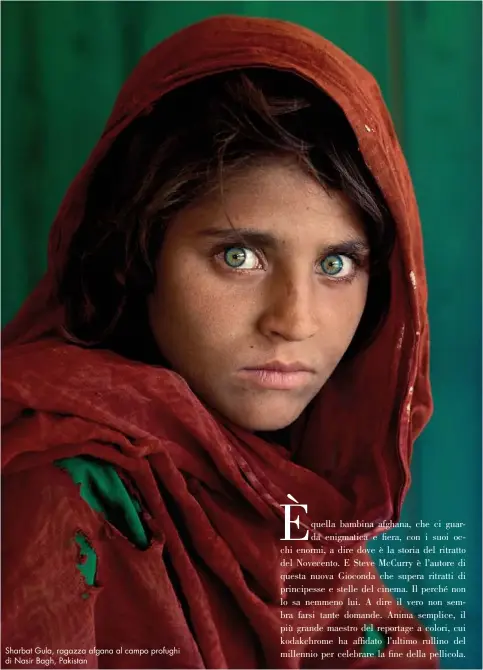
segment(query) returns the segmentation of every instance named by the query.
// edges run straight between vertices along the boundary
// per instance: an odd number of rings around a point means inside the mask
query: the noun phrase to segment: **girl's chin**
[[[276,411],[268,406],[264,407],[262,403],[261,405],[251,411],[247,407],[246,411],[236,411],[227,416],[232,422],[244,429],[253,432],[265,432],[281,430],[293,423],[300,415],[305,407],[288,409],[284,411]]]

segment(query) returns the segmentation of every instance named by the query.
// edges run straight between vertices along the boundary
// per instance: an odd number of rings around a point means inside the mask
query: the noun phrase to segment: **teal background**
[[[3,199],[2,204],[2,323],[8,323],[45,268],[47,233],[63,194],[99,136],[121,83],[143,53],[169,34],[198,19],[225,13],[283,18],[300,23],[328,37],[367,67],[377,77],[394,119],[412,174],[421,211],[428,277],[431,336],[431,369],[435,406],[434,418],[414,448],[413,483],[405,504],[403,521],[465,521],[467,607],[465,659],[442,659],[442,668],[481,668],[481,195],[481,4],[477,2],[305,2],[300,0],[284,2],[2,2]]]

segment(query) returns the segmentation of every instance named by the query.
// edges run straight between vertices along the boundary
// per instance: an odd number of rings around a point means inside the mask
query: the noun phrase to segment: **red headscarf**
[[[78,593],[85,585],[69,581],[60,536],[57,547],[49,546],[41,532],[37,542],[14,541],[2,568],[14,575],[18,565],[18,590],[4,633],[11,644],[81,647],[152,646],[161,640],[179,646],[181,654],[168,658],[166,667],[436,667],[427,633],[414,619],[402,619],[413,631],[391,635],[387,649],[402,652],[402,658],[333,657],[327,660],[279,656],[292,647],[280,643],[280,562],[284,505],[289,494],[308,507],[303,523],[331,520],[336,526],[322,531],[323,546],[340,547],[340,542],[323,536],[345,533],[339,521],[361,521],[369,525],[351,532],[353,547],[384,530],[381,522],[397,522],[410,481],[409,467],[413,443],[429,419],[432,407],[428,375],[427,293],[418,210],[408,170],[378,87],[372,76],[334,45],[307,29],[283,21],[221,16],[193,25],[167,39],[145,55],[122,88],[100,141],[67,193],[51,230],[48,271],[4,333],[3,384],[3,467],[5,488],[20,519],[38,519],[37,524],[55,523],[63,538],[82,528],[99,557],[98,583],[88,601],[79,600],[59,618],[53,614],[55,602],[65,602],[65,592]],[[312,410],[297,421],[292,437],[293,455],[210,413],[179,375],[171,371],[122,358],[111,352],[84,349],[65,342],[58,333],[64,314],[55,299],[55,288],[74,232],[82,221],[87,189],[93,172],[119,134],[137,117],[148,114],[156,101],[168,92],[206,75],[255,65],[293,72],[327,92],[342,108],[357,137],[362,154],[383,193],[397,227],[397,240],[391,259],[391,293],[389,314],[375,341],[349,365],[335,371],[314,402]],[[126,473],[146,503],[154,542],[146,552],[136,551],[126,539],[108,529],[99,514],[70,512],[66,500],[72,501],[78,492],[68,487],[65,473],[52,474],[48,467],[54,460],[85,453],[109,462]],[[39,594],[25,566],[41,555],[51,556],[56,593]],[[322,632],[311,637],[334,638],[330,651],[355,650],[360,631],[338,634]],[[120,655],[114,660],[99,661],[99,667],[161,667],[160,655],[142,661]],[[347,573],[381,583],[368,555],[362,554],[366,565],[345,567]],[[389,613],[404,613],[401,605],[367,606],[378,613],[377,623],[399,623]],[[186,621],[171,583],[174,578],[184,595],[191,622]],[[349,605],[344,595],[344,606],[324,606],[323,612],[365,611]],[[338,555],[339,568],[325,568],[337,587],[343,559]],[[410,658],[407,651],[424,650],[425,657]],[[172,502],[167,508],[161,490],[167,491]],[[53,491],[62,490],[66,496],[57,502]],[[164,567],[163,551],[169,555],[170,569]],[[369,619],[348,619],[360,627]],[[89,656],[89,667],[97,667],[96,657]]]

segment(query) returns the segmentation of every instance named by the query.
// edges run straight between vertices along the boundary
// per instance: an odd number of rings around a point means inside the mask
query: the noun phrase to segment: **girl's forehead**
[[[285,242],[320,244],[334,244],[349,240],[358,241],[362,244],[365,240],[364,226],[357,208],[342,192],[329,192],[298,166],[273,163],[262,166],[252,167],[228,181],[223,188],[206,196],[177,214],[169,227],[168,235],[176,239],[186,238],[213,241],[232,238],[241,232],[262,246],[274,247]]]

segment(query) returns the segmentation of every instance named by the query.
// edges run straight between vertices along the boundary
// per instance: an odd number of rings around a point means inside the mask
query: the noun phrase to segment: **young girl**
[[[50,667],[129,668],[337,668],[437,667],[437,655],[427,632],[382,582],[365,542],[397,523],[408,484],[412,444],[430,417],[426,291],[419,218],[411,181],[388,114],[374,79],[340,50],[311,31],[282,21],[218,16],[176,33],[145,56],[123,87],[101,139],[68,192],[51,231],[48,272],[4,334],[3,551],[3,662],[19,657],[27,667]]]

